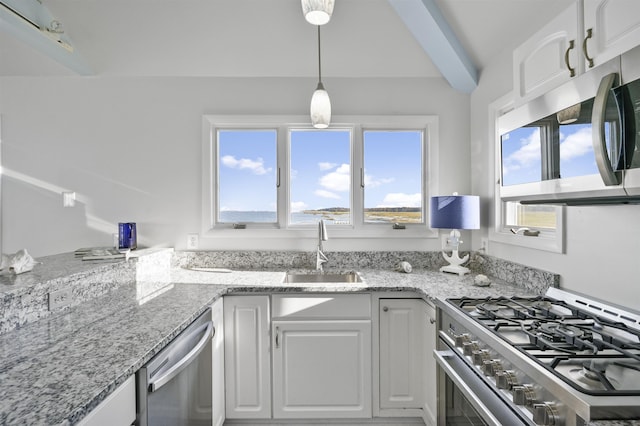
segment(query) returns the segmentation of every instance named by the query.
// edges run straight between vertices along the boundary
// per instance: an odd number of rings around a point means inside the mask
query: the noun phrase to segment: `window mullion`
[[[363,128],[359,125],[354,125],[352,129],[352,165],[351,176],[352,198],[352,203],[353,207],[352,216],[353,225],[354,229],[358,230],[362,229],[364,221],[364,159],[363,136]]]

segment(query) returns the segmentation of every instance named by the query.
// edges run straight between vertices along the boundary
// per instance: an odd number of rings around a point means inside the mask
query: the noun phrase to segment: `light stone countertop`
[[[438,298],[469,296],[473,297],[531,295],[527,290],[496,281],[486,288],[473,286],[473,276],[462,277],[426,270],[414,270],[411,274],[369,269],[359,271],[365,283],[349,284],[282,284],[285,271],[234,271],[230,273],[201,272],[173,267],[170,282],[150,286],[155,290],[150,294],[140,289],[149,283],[140,283],[119,287],[104,295],[0,336],[0,425],[40,425],[75,424],[148,361],[218,298],[226,294],[286,292],[338,292],[413,291],[419,296],[432,301]],[[593,422],[593,426],[610,426],[629,423]]]

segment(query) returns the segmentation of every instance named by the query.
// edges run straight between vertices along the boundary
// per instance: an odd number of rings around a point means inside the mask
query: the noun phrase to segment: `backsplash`
[[[316,252],[266,251],[175,251],[173,258],[173,267],[216,267],[243,270],[272,269],[315,269]],[[367,268],[376,269],[393,269],[400,261],[407,261],[415,268],[436,269],[445,264],[440,252],[388,252],[340,252],[332,251],[324,254],[329,258],[324,268],[346,270]]]
[[[271,269],[315,269],[315,252],[259,251],[177,251],[173,253],[172,267],[214,267],[244,270]],[[409,262],[413,268],[435,270],[446,264],[441,252],[401,251],[331,252],[325,253],[328,259],[325,269],[342,270],[379,269],[394,269],[402,261]],[[544,293],[548,287],[559,287],[560,279],[559,274],[544,271],[476,252],[472,252],[468,266],[473,273],[481,273],[527,289],[537,293]]]
[[[519,264],[514,262],[508,261],[491,256],[474,252],[468,266],[473,272],[482,274],[500,279],[534,292],[540,292],[550,287],[554,287],[558,288],[560,285],[560,275],[546,271]]]

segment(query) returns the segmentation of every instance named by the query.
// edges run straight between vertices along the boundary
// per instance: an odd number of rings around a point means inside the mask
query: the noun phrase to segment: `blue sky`
[[[296,130],[291,133],[291,205],[293,211],[349,206],[351,185],[350,175],[351,161],[350,156],[349,131],[331,129],[322,131],[314,130]],[[220,210],[265,211],[275,211],[276,193],[276,130],[236,131],[219,131],[219,164]],[[419,207],[421,202],[421,133],[416,131],[396,132],[372,132],[365,134],[365,207],[396,206]]]
[[[541,128],[532,126],[517,129],[502,136],[503,182],[505,186],[516,184],[540,181],[541,177]],[[571,124],[560,126],[560,173],[563,178],[596,174],[598,173],[593,152],[591,126],[590,124]]]

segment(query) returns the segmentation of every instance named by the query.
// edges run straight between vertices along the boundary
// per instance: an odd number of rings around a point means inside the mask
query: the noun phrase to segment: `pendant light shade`
[[[331,118],[331,106],[329,96],[321,82],[319,82],[317,87],[312,96],[310,107],[310,111],[311,121],[314,128],[324,129],[329,126]]]
[[[318,32],[318,69],[319,79],[317,87],[312,96],[310,107],[310,111],[311,121],[314,128],[323,129],[329,126],[331,118],[331,106],[329,96],[322,83],[321,78],[321,57],[320,30],[320,26],[317,26]]]
[[[334,0],[301,0],[303,13],[306,19],[310,24],[317,25],[323,25],[329,22],[334,8]]]

